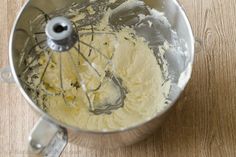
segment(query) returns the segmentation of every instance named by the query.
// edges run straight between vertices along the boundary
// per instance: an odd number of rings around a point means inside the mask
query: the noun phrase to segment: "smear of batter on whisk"
[[[99,82],[106,81],[99,91],[91,92],[89,95],[93,104],[98,106],[100,101],[104,101],[111,102],[116,100],[116,97],[119,97],[119,90],[110,84],[109,80],[99,80],[96,76],[95,72],[78,52],[76,49],[72,49],[68,52],[60,53],[52,53],[51,60],[45,73],[40,87],[42,90],[38,92],[37,102],[39,106],[52,116],[60,121],[69,125],[83,129],[102,131],[100,130],[117,130],[126,128],[137,125],[154,117],[157,113],[162,111],[167,105],[165,102],[170,89],[170,83],[164,79],[161,69],[154,54],[153,50],[149,48],[148,43],[141,37],[136,36],[135,31],[131,28],[125,27],[118,31],[113,31],[108,24],[109,10],[102,20],[94,28],[99,35],[94,35],[92,42],[90,36],[86,35],[86,31],[80,33],[80,40],[91,45],[108,57],[112,57],[112,66],[108,68],[118,77],[122,80],[122,84],[126,93],[125,94],[124,105],[117,109],[112,111],[108,114],[95,114],[89,111],[88,101],[78,78],[78,72],[85,82],[87,89],[93,89],[98,88]],[[102,56],[86,45],[80,43],[80,52],[86,56],[103,77],[107,74],[104,70],[108,63],[107,59]],[[45,53],[40,56],[40,66],[35,73],[40,77],[43,73],[50,54]],[[36,87],[40,80],[35,78],[33,87]],[[79,17],[74,18],[79,19]]]

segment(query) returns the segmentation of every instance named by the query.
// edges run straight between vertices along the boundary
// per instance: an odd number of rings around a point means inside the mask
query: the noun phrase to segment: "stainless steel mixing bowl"
[[[153,133],[160,125],[165,118],[187,84],[191,76],[194,53],[194,38],[190,24],[184,12],[179,3],[175,0],[143,0],[147,5],[158,10],[159,11],[164,12],[171,25],[171,28],[177,32],[179,38],[180,38],[187,42],[182,47],[185,51],[185,53],[176,53],[170,52],[165,55],[169,65],[168,69],[170,73],[172,82],[170,94],[168,99],[172,102],[163,112],[159,113],[152,119],[140,125],[121,130],[108,132],[100,132],[85,130],[64,124],[55,119],[46,113],[37,106],[23,87],[22,83],[18,78],[20,70],[17,66],[19,62],[19,52],[24,44],[28,34],[18,30],[23,29],[27,31],[30,29],[30,25],[29,21],[36,17],[41,11],[48,13],[65,8],[65,7],[70,5],[74,2],[83,3],[88,0],[29,0],[23,7],[17,18],[11,34],[9,46],[9,53],[11,72],[17,85],[25,98],[37,113],[41,115],[42,117],[33,130],[29,138],[29,146],[32,153],[51,156],[59,156],[68,142],[80,145],[81,146],[101,148],[107,147],[111,148],[133,144],[144,139]],[[158,40],[153,32],[148,31],[144,29],[145,30],[138,30],[148,40],[154,41]],[[1,78],[5,79],[8,77],[3,74],[9,70],[7,69],[1,71]],[[115,25],[119,25],[116,20],[110,20]],[[168,29],[166,34],[166,38],[168,38]],[[113,19],[118,18],[115,14]],[[163,41],[159,40],[156,44]],[[39,8],[41,9],[35,9],[35,7]]]

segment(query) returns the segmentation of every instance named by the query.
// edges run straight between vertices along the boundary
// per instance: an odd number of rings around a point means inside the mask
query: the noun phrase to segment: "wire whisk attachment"
[[[99,30],[93,24],[82,27],[66,17],[59,16],[55,17],[51,17],[41,10],[40,9],[40,14],[32,23],[40,22],[45,29],[35,33],[33,27],[31,30],[31,35],[24,30],[18,30],[27,34],[28,34],[28,42],[34,38],[35,44],[29,49],[25,49],[21,61],[20,66],[25,66],[22,69],[22,74],[20,78],[30,92],[34,94],[34,98],[40,105],[44,105],[46,110],[47,98],[54,96],[61,97],[65,105],[73,107],[81,96],[74,92],[71,96],[70,94],[72,90],[82,91],[87,101],[86,103],[90,112],[96,115],[105,114],[110,114],[114,111],[124,106],[124,101],[127,94],[127,90],[124,86],[121,78],[115,74],[112,60],[114,55],[115,50],[104,50],[101,45],[106,46],[111,44],[107,42],[99,44],[94,44],[95,39],[104,36],[110,38],[113,42],[117,42],[117,36],[113,31]],[[65,72],[70,73],[69,71],[74,74],[73,77],[73,82],[64,76]],[[49,74],[52,80],[56,80],[57,84],[44,81],[46,76],[48,80]],[[40,93],[43,99],[39,100]],[[49,69],[57,69],[52,71]],[[69,81],[71,85],[67,85]],[[31,56],[30,59],[26,56]],[[69,65],[69,67],[64,67]]]

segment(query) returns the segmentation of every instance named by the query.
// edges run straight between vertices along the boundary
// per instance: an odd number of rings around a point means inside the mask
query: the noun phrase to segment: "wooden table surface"
[[[69,144],[62,157],[159,157],[236,157],[236,28],[236,0],[180,0],[186,10],[192,24],[195,35],[204,42],[205,47],[202,51],[197,53],[194,66],[192,79],[183,95],[179,101],[175,110],[158,132],[147,140],[138,144],[129,147],[112,150],[95,150],[82,148],[75,146]],[[20,157],[27,156],[27,138],[31,129],[39,117],[34,113],[24,99],[15,85],[11,85],[0,83],[0,157]],[[0,67],[8,66],[8,61],[7,57],[8,51],[8,40],[10,31],[14,20],[18,11],[26,0],[1,0],[0,9]]]

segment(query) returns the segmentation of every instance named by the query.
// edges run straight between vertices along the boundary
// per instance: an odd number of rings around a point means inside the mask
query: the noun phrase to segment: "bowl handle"
[[[6,67],[4,68],[0,68],[0,82],[3,82],[11,84],[11,83],[15,83],[13,76],[11,72],[11,68],[10,67]]]
[[[43,118],[40,118],[40,119],[31,132],[30,136],[29,137],[29,153],[33,155],[43,156],[54,157],[59,157],[63,151],[66,146],[68,142],[68,138],[66,129],[60,127],[54,124]]]

